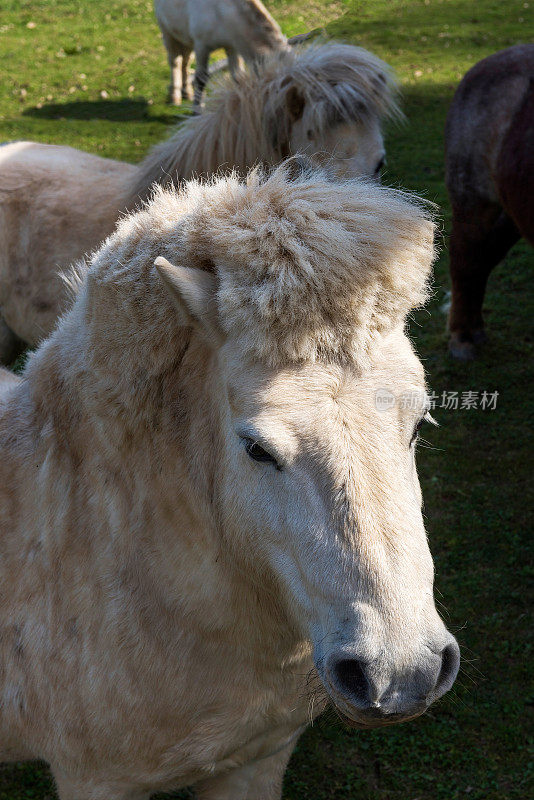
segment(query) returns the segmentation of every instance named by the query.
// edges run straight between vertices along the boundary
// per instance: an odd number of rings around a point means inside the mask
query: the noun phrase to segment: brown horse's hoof
[[[457,334],[452,334],[449,343],[449,354],[455,359],[465,361],[470,361],[476,359],[476,350],[474,342],[470,341],[461,341]]]
[[[449,352],[452,357],[458,360],[469,361],[477,358],[477,346],[484,344],[487,340],[487,335],[483,327],[478,329],[470,331],[468,335],[457,332],[451,333],[449,343]]]
[[[487,340],[487,335],[484,329],[482,328],[472,332],[472,339],[474,344],[477,345],[484,344]]]

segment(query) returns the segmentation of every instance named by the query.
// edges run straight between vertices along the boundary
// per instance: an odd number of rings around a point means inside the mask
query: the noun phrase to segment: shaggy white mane
[[[293,123],[291,98],[297,97],[311,112],[311,125],[319,135],[341,122],[361,122],[372,117],[381,118],[401,115],[397,102],[397,87],[389,67],[374,55],[360,47],[332,42],[289,48],[266,57],[257,73],[244,71],[236,82],[228,76],[220,80],[218,86],[212,93],[201,116],[188,119],[170,139],[155,147],[140,165],[140,171],[130,192],[130,205],[140,198],[147,198],[154,183],[166,185],[215,173],[226,165],[245,175],[250,168],[258,164],[272,166],[289,156],[288,141]]]
[[[163,256],[175,264],[208,270],[217,276],[217,310],[220,327],[242,347],[244,355],[272,365],[311,361],[365,363],[377,337],[402,324],[408,310],[423,303],[433,256],[434,224],[418,200],[367,181],[331,182],[318,170],[294,177],[290,161],[265,177],[256,169],[244,183],[236,175],[208,183],[190,182],[180,193],[159,189],[147,208],[124,219],[95,257],[89,272],[89,296],[94,304],[88,318],[93,318],[99,303],[105,307],[106,337],[110,337],[109,325],[116,325],[120,341],[129,345],[142,336],[154,343],[163,339],[167,349],[185,338],[171,303],[152,265],[157,256]]]

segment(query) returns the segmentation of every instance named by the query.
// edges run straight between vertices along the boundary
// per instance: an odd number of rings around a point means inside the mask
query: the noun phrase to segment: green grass
[[[526,800],[532,790],[531,728],[533,692],[527,664],[532,655],[529,585],[529,510],[532,506],[531,456],[533,343],[532,250],[521,242],[491,277],[485,306],[490,341],[475,364],[456,364],[447,359],[443,306],[448,286],[446,240],[450,212],[443,182],[443,124],[456,83],[468,68],[489,53],[531,38],[534,0],[508,0],[366,0],[344,3],[271,0],[267,3],[289,35],[329,23],[328,32],[371,49],[395,67],[402,84],[407,124],[387,131],[388,168],[384,182],[415,190],[437,203],[443,220],[442,253],[436,268],[434,296],[427,310],[416,314],[411,329],[434,391],[498,390],[496,411],[435,411],[441,427],[426,434],[433,447],[419,450],[419,462],[431,546],[436,562],[436,593],[447,622],[460,639],[465,663],[455,689],[426,716],[407,725],[369,733],[347,731],[327,716],[303,736],[287,772],[284,800],[456,800]],[[152,144],[164,137],[176,113],[163,103],[169,74],[149,0],[49,0],[45,3],[3,1],[0,23],[0,54],[5,76],[0,101],[0,140],[27,138],[71,145],[109,156],[137,162]],[[55,795],[46,769],[38,764],[0,767],[0,800],[52,799]]]

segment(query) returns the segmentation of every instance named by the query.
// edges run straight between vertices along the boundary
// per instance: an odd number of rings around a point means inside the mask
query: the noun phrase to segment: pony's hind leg
[[[208,62],[210,52],[208,48],[204,46],[195,46],[195,53],[196,65],[194,81],[194,106],[197,112],[201,109],[202,97],[204,89],[209,77]]]
[[[21,354],[26,346],[24,342],[9,328],[0,315],[0,364],[9,365]]]
[[[170,71],[170,81],[168,98],[168,102],[174,105],[181,105],[183,94],[183,72],[184,50],[183,45],[179,42],[167,31],[162,31],[162,37],[167,52]]]
[[[184,47],[182,51],[182,65],[181,63],[182,76],[181,91],[183,100],[193,100],[193,90],[189,70],[189,66],[192,50]]]
[[[464,360],[472,359],[475,355],[475,345],[484,340],[485,336],[482,308],[488,277],[492,270],[504,257],[512,245],[520,238],[520,234],[512,221],[498,205],[481,205],[477,208],[453,208],[453,216],[449,255],[452,290],[452,302],[449,317],[449,327],[450,335],[449,350],[453,357]]]

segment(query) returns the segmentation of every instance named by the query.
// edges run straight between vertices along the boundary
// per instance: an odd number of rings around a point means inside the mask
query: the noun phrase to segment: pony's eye
[[[281,469],[275,458],[263,448],[253,439],[244,436],[245,449],[250,458],[258,462],[269,463],[273,464],[277,469]]]
[[[422,417],[417,423],[414,429],[410,443],[410,446],[414,444],[418,437],[418,434],[425,420],[425,417]]]
[[[385,159],[383,156],[378,163],[375,169],[375,175],[379,174],[383,168],[385,164]]]
[[[307,136],[308,140],[312,140],[313,138],[313,130],[309,129],[307,132]]]

